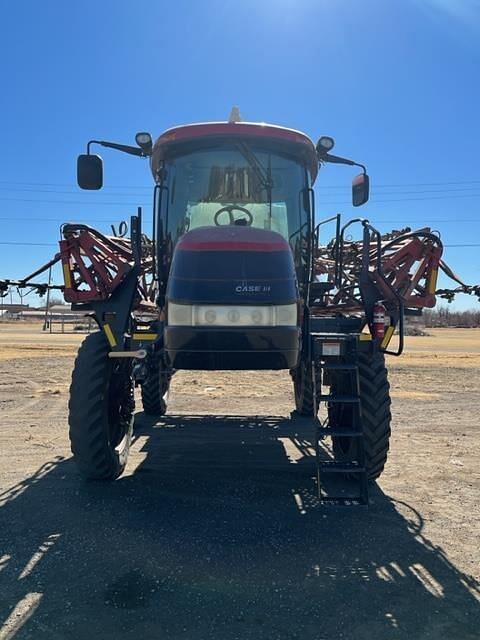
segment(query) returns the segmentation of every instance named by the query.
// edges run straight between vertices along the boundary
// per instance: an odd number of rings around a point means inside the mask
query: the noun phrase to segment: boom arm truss
[[[414,231],[408,228],[381,235],[367,220],[355,219],[341,227],[338,215],[336,238],[324,246],[317,244],[313,251],[313,264],[311,296],[319,292],[317,299],[309,306],[313,315],[325,315],[340,314],[365,316],[367,322],[371,324],[374,304],[380,300],[385,304],[393,327],[399,322],[402,336],[403,313],[421,313],[421,309],[434,307],[437,295],[450,301],[460,292],[480,296],[480,285],[466,285],[442,259],[443,247],[439,236],[427,227]],[[156,305],[158,292],[155,277],[155,251],[152,241],[141,233],[141,212],[131,218],[131,238],[107,236],[84,224],[64,224],[61,229],[60,251],[48,262],[22,280],[0,280],[0,295],[5,296],[9,287],[30,288],[42,295],[49,289],[61,290],[66,301],[80,308],[93,311],[97,316],[99,308],[103,310],[125,281],[135,281],[130,307],[124,313],[159,317],[160,311]],[[61,263],[64,277],[64,285],[34,281],[41,274],[57,263]],[[346,232],[355,222],[363,226],[363,238],[357,241],[345,240]],[[436,289],[437,277],[440,270],[459,286],[452,289]]]
[[[93,304],[107,301],[113,293],[126,279],[131,272],[136,270],[138,274],[134,305],[132,311],[151,313],[158,316],[155,301],[156,290],[153,269],[154,262],[153,243],[145,236],[139,233],[137,237],[127,238],[105,235],[87,225],[67,223],[61,229],[63,238],[59,241],[60,251],[49,261],[21,280],[0,280],[0,295],[6,295],[10,287],[31,289],[42,295],[49,289],[61,290],[66,301],[86,309]],[[64,280],[64,285],[35,282],[35,278],[48,270],[57,263],[61,263]],[[139,216],[132,216],[132,230],[138,228]]]
[[[318,245],[314,257],[314,276],[319,278],[323,277],[334,285],[325,295],[318,312],[322,314],[362,312],[371,295],[375,300],[382,300],[387,306],[395,307],[400,300],[406,310],[413,312],[436,306],[436,295],[451,301],[458,292],[480,296],[480,285],[466,285],[442,259],[443,247],[440,237],[427,227],[413,231],[407,228],[381,235],[367,220],[356,219],[349,222],[341,229],[339,225],[336,239],[324,246]],[[345,232],[355,221],[363,225],[363,239],[358,241],[345,240]],[[439,270],[460,285],[454,289],[436,289]]]

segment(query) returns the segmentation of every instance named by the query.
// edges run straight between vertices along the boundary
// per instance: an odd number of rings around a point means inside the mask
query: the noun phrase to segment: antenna
[[[238,106],[233,106],[231,110],[228,122],[231,123],[241,122],[242,120]]]

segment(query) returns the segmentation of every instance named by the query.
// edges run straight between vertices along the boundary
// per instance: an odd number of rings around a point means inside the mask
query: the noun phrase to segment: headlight
[[[297,304],[266,306],[201,305],[188,305],[169,302],[167,316],[169,326],[220,326],[224,327],[247,326],[297,326]]]
[[[168,323],[174,326],[192,326],[192,313],[193,307],[190,305],[183,305],[179,304],[169,303],[168,306]]]

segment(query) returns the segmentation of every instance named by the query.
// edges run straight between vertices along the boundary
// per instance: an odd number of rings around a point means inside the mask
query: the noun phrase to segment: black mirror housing
[[[366,203],[369,199],[369,176],[365,173],[363,173],[358,175],[353,179],[352,184],[352,203],[354,207],[360,206]]]
[[[102,188],[103,184],[103,162],[101,157],[97,155],[87,154],[78,155],[77,164],[77,183],[80,188],[86,190],[98,190]]]

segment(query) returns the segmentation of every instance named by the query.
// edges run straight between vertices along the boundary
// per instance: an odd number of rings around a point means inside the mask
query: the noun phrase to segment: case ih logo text
[[[237,294],[256,293],[269,293],[271,289],[271,285],[260,285],[262,284],[252,285],[245,282],[242,282],[235,287],[235,291]]]

